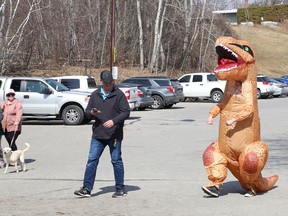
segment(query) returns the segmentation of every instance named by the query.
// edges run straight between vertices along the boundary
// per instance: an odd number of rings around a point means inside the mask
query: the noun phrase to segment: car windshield
[[[65,91],[69,91],[71,90],[62,84],[52,79],[45,79],[45,81],[57,91],[62,91],[60,92]]]
[[[207,77],[208,81],[218,81],[218,80],[214,74],[208,74]]]

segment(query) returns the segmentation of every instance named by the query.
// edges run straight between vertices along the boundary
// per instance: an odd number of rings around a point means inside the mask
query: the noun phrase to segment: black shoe
[[[74,194],[80,197],[91,197],[91,193],[88,189],[83,186],[84,187],[82,187],[78,190],[75,191]]]
[[[219,188],[215,186],[206,187],[204,186],[202,187],[201,187],[204,192],[208,195],[215,197],[219,197]]]
[[[119,198],[124,197],[128,194],[127,193],[124,189],[116,189],[116,191],[112,196],[112,198]]]
[[[247,197],[252,197],[256,195],[251,189],[249,189],[244,196]]]

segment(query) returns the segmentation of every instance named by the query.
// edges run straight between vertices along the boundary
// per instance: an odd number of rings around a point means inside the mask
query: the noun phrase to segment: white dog
[[[26,171],[26,167],[24,155],[24,152],[28,150],[30,146],[28,143],[25,143],[25,144],[27,147],[23,150],[18,150],[12,151],[10,147],[5,147],[3,150],[6,161],[6,167],[4,172],[6,175],[9,165],[9,164],[14,165],[17,173],[19,172],[18,167],[18,162],[20,166],[21,164],[21,168],[24,172]]]

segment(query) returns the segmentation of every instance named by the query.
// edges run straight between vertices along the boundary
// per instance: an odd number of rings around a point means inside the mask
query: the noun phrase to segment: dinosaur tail
[[[273,188],[273,187],[277,181],[279,177],[277,176],[279,175],[272,175],[274,176],[259,179],[256,183],[256,190],[259,192],[264,192],[269,190]]]

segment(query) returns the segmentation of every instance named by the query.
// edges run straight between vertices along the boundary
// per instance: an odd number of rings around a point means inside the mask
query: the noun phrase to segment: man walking
[[[123,138],[123,131],[124,121],[130,116],[130,108],[127,100],[124,94],[121,90],[114,86],[114,81],[110,71],[105,70],[101,72],[100,77],[102,84],[102,86],[92,93],[85,112],[86,117],[96,119],[92,127],[93,134],[91,139],[89,155],[84,176],[83,185],[80,189],[75,191],[74,194],[80,197],[91,197],[91,192],[93,188],[96,175],[96,172],[100,157],[106,146],[109,146],[112,164],[114,170],[115,186],[116,192],[111,196],[114,198],[127,196],[124,185],[124,168],[121,153],[121,146]]]

